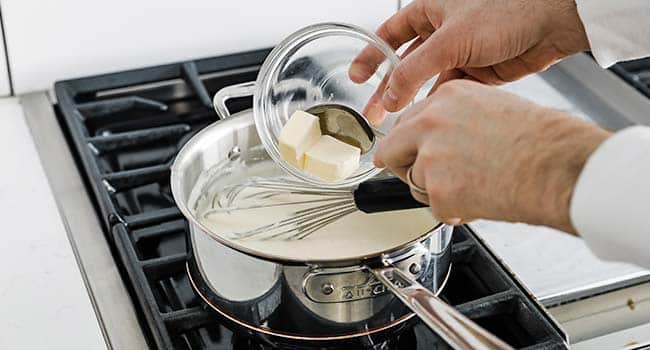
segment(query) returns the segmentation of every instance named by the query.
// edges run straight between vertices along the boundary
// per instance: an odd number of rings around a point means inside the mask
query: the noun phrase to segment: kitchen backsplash
[[[398,0],[335,0],[319,2],[306,2],[297,0],[267,1],[252,0],[238,1],[174,1],[164,2],[119,0],[103,1],[64,0],[56,1],[15,0],[0,0],[12,82],[15,94],[51,89],[54,81],[64,79],[216,55],[272,46],[288,34],[301,27],[312,23],[330,21],[354,23],[372,30],[385,18],[391,15],[398,7]],[[4,55],[0,55],[0,96],[9,92],[5,69]]]

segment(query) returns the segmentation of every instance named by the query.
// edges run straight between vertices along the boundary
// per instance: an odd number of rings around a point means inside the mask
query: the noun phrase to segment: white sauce
[[[418,239],[437,225],[428,208],[371,214],[367,214],[357,211],[321,228],[306,238],[299,240],[291,240],[232,239],[232,235],[273,223],[291,217],[296,210],[313,207],[317,204],[272,207],[206,215],[212,207],[212,201],[216,194],[223,193],[223,188],[229,185],[240,183],[245,179],[254,176],[276,177],[284,176],[271,160],[259,160],[251,164],[232,163],[206,171],[193,190],[190,202],[196,218],[215,235],[219,236],[256,253],[292,260],[317,261],[342,260],[366,256],[372,256],[388,250],[394,249],[408,242]],[[240,201],[230,204],[236,206],[262,204],[261,202]],[[296,199],[283,196],[276,198],[276,202]],[[265,199],[266,204],[273,202]],[[306,199],[301,196],[300,200]]]

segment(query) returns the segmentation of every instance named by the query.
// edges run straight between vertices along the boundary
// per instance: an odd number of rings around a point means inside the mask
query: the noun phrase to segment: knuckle
[[[436,140],[431,133],[434,132],[441,132],[446,129],[452,124],[452,119],[448,116],[453,113],[453,104],[442,101],[437,101],[435,104],[434,109],[430,109],[414,120],[414,128],[424,131],[428,131],[430,136],[426,142],[430,144],[424,147],[431,148],[439,148],[439,145],[435,144]],[[435,143],[432,145],[429,143]]]
[[[419,130],[429,130],[435,127],[437,123],[436,122],[436,118],[431,115],[424,115],[414,118],[414,127]]]
[[[470,88],[476,84],[477,83],[467,79],[458,79],[450,81],[452,88],[456,89],[458,91],[463,91]]]
[[[434,165],[436,160],[436,156],[433,152],[428,149],[423,149],[419,151],[417,159],[424,169],[429,169]]]
[[[398,44],[396,35],[395,35],[394,31],[388,23],[389,22],[384,22],[378,29],[376,33],[379,37],[385,40],[390,46],[394,47]]]
[[[455,79],[445,82],[439,86],[437,91],[438,95],[447,96],[452,96],[459,92],[457,91],[461,88],[461,83],[460,85],[458,81],[462,79]]]
[[[466,79],[455,79],[446,82],[440,85],[437,91],[438,97],[442,96],[443,98],[455,100],[460,99],[464,99],[471,95],[471,91],[476,88],[479,83]]]

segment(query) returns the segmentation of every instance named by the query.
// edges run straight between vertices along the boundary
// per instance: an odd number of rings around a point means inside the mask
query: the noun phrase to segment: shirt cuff
[[[577,9],[584,26],[590,45],[592,53],[599,64],[603,67],[608,67],[617,62],[639,58],[650,55],[650,10],[650,0],[576,0]]]
[[[577,181],[571,201],[570,214],[573,225],[593,252],[602,259],[629,262],[645,267],[650,267],[650,253],[648,249],[650,238],[650,127],[636,126],[620,131],[609,138],[591,155]]]

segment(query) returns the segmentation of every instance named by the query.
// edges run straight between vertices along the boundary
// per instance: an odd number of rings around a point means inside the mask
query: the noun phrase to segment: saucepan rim
[[[429,238],[443,227],[445,223],[439,223],[417,237],[389,250],[378,252],[374,254],[332,259],[303,260],[279,255],[261,252],[257,250],[248,248],[231,240],[229,240],[214,232],[197,220],[187,204],[183,199],[181,195],[183,180],[181,175],[191,156],[195,153],[199,143],[216,130],[225,129],[235,130],[237,124],[249,123],[254,126],[252,110],[248,109],[234,114],[229,118],[217,121],[201,130],[189,140],[185,144],[178,153],[171,167],[171,185],[172,195],[180,211],[190,224],[196,226],[202,234],[206,234],[217,243],[225,245],[239,252],[258,258],[273,262],[285,264],[296,264],[301,265],[305,264],[344,265],[355,263],[365,263],[372,260],[383,259],[386,255],[405,250]]]

